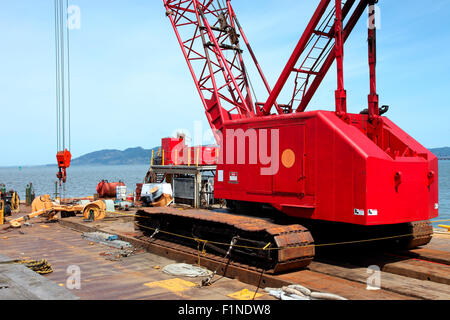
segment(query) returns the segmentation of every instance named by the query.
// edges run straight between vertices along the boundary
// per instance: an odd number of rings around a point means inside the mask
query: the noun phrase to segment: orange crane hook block
[[[71,153],[66,149],[63,151],[58,152],[56,157],[57,159],[59,170],[60,171],[57,173],[57,177],[59,180],[61,186],[61,182],[66,184],[66,177],[67,179],[66,173],[66,169],[70,167],[71,157]]]

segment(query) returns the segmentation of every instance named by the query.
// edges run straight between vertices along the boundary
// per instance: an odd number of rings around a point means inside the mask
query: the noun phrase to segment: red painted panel
[[[304,173],[303,168],[305,159],[305,129],[304,125],[296,125],[283,128],[281,128],[279,135],[280,140],[279,147],[280,156],[278,173],[273,178],[273,192],[279,194],[293,194],[300,197],[304,195],[305,189]]]
[[[226,129],[278,129],[280,138],[279,150],[280,170],[271,178],[260,174],[261,165],[225,164],[218,166],[218,170],[224,170],[225,182],[216,181],[215,190],[215,198],[220,198],[269,204],[288,215],[322,220],[364,225],[391,224],[431,219],[438,215],[438,175],[437,160],[435,156],[386,118],[382,118],[382,135],[375,139],[368,138],[368,129],[367,116],[352,114],[350,123],[345,122],[332,112],[315,111],[300,114],[260,118],[253,120],[243,120],[225,124]],[[282,165],[283,153],[286,149],[291,149],[295,155],[295,162],[289,169]],[[229,172],[238,171],[239,184],[231,184],[226,181]],[[395,156],[401,149],[410,150],[403,153],[403,157]],[[396,177],[396,172],[400,173],[400,181]],[[273,194],[268,190],[273,186]]]

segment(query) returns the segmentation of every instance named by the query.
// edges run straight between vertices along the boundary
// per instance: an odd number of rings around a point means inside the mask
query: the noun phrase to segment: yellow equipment
[[[32,204],[32,213],[16,219],[9,221],[9,227],[16,228],[20,228],[22,222],[25,222],[33,218],[46,214],[48,220],[57,220],[57,213],[82,213],[86,219],[93,218],[93,221],[101,220],[105,217],[106,211],[106,204],[102,201],[98,201],[90,203],[86,205],[71,205],[73,206],[66,205],[62,205],[56,202],[53,202],[49,195],[44,195],[35,199]]]
[[[163,194],[159,200],[151,204],[152,207],[166,207],[170,205],[173,201],[173,197],[168,194]]]
[[[32,208],[32,212],[37,212],[43,210],[50,210],[54,205],[50,197],[50,195],[44,195],[34,199],[31,206]]]
[[[103,201],[99,200],[86,205],[83,209],[83,214],[85,219],[91,221],[96,221],[104,219],[106,214],[106,205]]]
[[[13,213],[19,213],[20,211],[20,200],[19,196],[17,192],[12,192],[11,198],[10,203],[11,201],[11,209]]]
[[[18,193],[14,191],[4,192],[5,188],[3,188],[3,189],[0,193],[0,201],[2,201],[2,205],[3,217],[9,216],[14,213],[18,213],[20,210],[20,201]]]

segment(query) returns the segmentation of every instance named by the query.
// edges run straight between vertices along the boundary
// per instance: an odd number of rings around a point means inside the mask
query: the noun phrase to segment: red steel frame
[[[331,50],[330,54],[326,57],[323,63],[319,69],[316,73],[317,74],[311,82],[309,88],[305,93],[303,98],[301,102],[295,112],[301,112],[305,111],[311,100],[330,68],[336,58],[335,50]],[[352,15],[349,19],[347,23],[342,32],[342,42],[345,43],[355,26],[359,19],[362,15],[369,2],[364,0],[359,2]],[[345,18],[354,2],[355,1],[347,1],[343,9],[343,18]]]
[[[370,92],[368,98],[368,115],[347,113],[346,91],[344,85],[344,44],[365,10],[369,7],[369,19],[374,22],[374,5],[378,0],[320,0],[318,6],[273,89],[269,85],[228,0],[225,6],[223,0],[164,0],[165,7],[200,95],[213,131],[256,132],[244,137],[245,150],[238,149],[234,143],[227,144],[233,137],[223,133],[221,142],[222,154],[232,153],[235,158],[233,163],[219,163],[215,184],[215,196],[222,199],[269,204],[286,214],[297,217],[363,225],[380,225],[425,220],[438,216],[438,167],[437,158],[388,119],[380,116],[378,95],[376,89],[376,29],[370,26],[368,32],[370,83]],[[272,176],[259,174],[263,164],[239,163],[237,153],[261,148],[261,141],[269,129],[279,132],[279,141],[267,141],[269,150],[276,142],[282,164]],[[337,65],[336,111],[332,112],[320,111],[304,112],[334,61]],[[239,38],[243,40],[270,96],[265,103],[254,103],[246,70]],[[292,99],[288,105],[277,105],[277,100],[292,75],[295,79]],[[278,115],[271,115],[274,106]],[[297,100],[299,107],[293,108]]]
[[[371,0],[369,4],[369,22],[372,25],[369,25],[368,34],[369,66],[370,72],[370,92],[368,100],[369,119],[370,121],[379,120],[379,98],[376,89],[376,30],[375,23],[376,25],[375,14],[375,9],[373,6],[376,0]]]
[[[211,0],[164,0],[167,15],[171,22],[206,111],[207,117],[213,131],[221,130],[225,121],[255,117],[255,108],[246,69],[242,55],[239,38],[243,39],[246,46],[251,53],[254,62],[268,91],[271,90],[245,36],[234,14],[228,0],[225,7]],[[239,30],[234,27],[237,23]]]
[[[343,71],[343,50],[344,44],[350,34],[369,3],[369,0],[360,0],[344,29],[342,22],[347,16],[355,3],[355,0],[347,0],[341,10],[341,1],[335,0],[335,6],[330,8],[330,0],[321,0],[311,20],[296,47],[263,108],[263,113],[267,115],[270,114],[271,108],[285,86],[292,73],[303,73],[307,76],[299,87],[303,93],[299,105],[296,109],[296,113],[305,111],[310,101],[317,90],[332,64],[336,59],[338,68],[338,89],[336,93],[336,112],[340,115],[346,114],[346,96],[344,88]],[[316,59],[310,57],[314,49],[320,38],[326,38],[327,40],[319,55]],[[309,70],[305,70],[304,66],[308,59],[316,61]],[[327,29],[330,18],[335,11],[335,23]],[[295,67],[302,55],[300,67]],[[291,102],[291,113],[293,110],[294,98]],[[331,49],[333,37],[334,39],[334,50]],[[299,94],[295,88],[294,95]]]

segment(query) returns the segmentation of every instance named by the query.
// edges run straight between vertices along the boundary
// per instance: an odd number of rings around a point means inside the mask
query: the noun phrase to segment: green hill
[[[437,148],[431,149],[429,150],[439,158],[450,158],[450,147],[445,147],[441,148]]]
[[[77,158],[73,159],[71,164],[74,166],[93,165],[131,165],[150,164],[152,150],[158,151],[159,147],[152,149],[144,149],[140,147],[135,148],[130,148],[123,151],[117,150],[103,150],[90,153]]]

